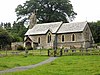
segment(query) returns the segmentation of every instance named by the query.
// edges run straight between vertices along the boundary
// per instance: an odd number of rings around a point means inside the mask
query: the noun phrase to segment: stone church
[[[36,21],[34,20],[37,20],[32,17],[36,17],[33,13],[33,16],[31,17],[29,30],[25,33],[24,43],[24,47],[29,47],[29,46],[33,48],[33,49],[40,48],[47,48],[45,49],[52,48],[66,48],[70,49],[71,47],[78,48],[83,47],[81,48],[86,48],[91,47],[94,42],[93,37],[91,31],[87,22],[81,22],[71,23],[55,22],[48,23],[36,24]]]

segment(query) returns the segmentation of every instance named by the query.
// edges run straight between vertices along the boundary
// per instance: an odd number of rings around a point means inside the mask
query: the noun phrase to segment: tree
[[[14,22],[12,27],[10,31],[8,32],[12,35],[13,39],[12,42],[19,42],[23,41],[25,32],[27,31],[27,29],[24,25],[23,22],[17,22],[19,23]]]
[[[3,22],[1,22],[0,27],[1,29],[3,26]]]
[[[24,25],[24,22],[23,21],[16,23],[15,20],[13,24],[12,27],[10,22],[6,22],[6,23],[1,22],[0,27],[1,30],[0,31],[4,30],[3,31],[5,30],[8,34],[9,33],[10,34],[12,38],[12,42],[19,42],[23,41],[25,32],[27,31],[27,29]],[[1,32],[1,33],[2,33],[3,32]]]
[[[20,20],[18,19],[22,19],[22,21],[24,21],[28,19],[29,19],[30,15],[34,12],[32,11],[35,11],[37,18],[40,24],[41,23],[52,22],[59,21],[68,22],[67,16],[68,17],[72,19],[76,18],[75,17],[75,15],[78,15],[73,11],[73,7],[70,1],[68,0],[28,0],[30,1],[26,1],[23,5],[18,5],[16,9],[15,10],[16,13],[18,17],[17,19]],[[24,19],[21,18],[25,17],[24,18]]]
[[[11,29],[11,23],[9,21],[8,23],[4,23],[4,28],[7,30]]]
[[[89,24],[94,38],[94,40],[96,43],[100,43],[100,21],[96,21],[98,22],[90,22]]]
[[[10,34],[5,30],[1,28],[0,29],[0,45],[1,49],[5,49],[6,46],[11,44],[12,38]]]

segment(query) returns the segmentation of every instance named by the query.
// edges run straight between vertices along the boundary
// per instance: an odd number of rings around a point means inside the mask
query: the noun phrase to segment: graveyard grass
[[[58,58],[54,61],[48,64],[47,64],[40,66],[36,67],[36,68],[25,71],[19,72],[9,73],[3,74],[6,75],[100,75],[100,56],[98,55],[91,55],[89,56],[63,56]]]
[[[32,65],[38,63],[47,59],[49,57],[45,56],[36,56],[28,55],[26,58],[24,55],[20,55],[18,56],[12,56],[0,57],[0,70],[3,70],[15,67],[24,66],[28,65]]]

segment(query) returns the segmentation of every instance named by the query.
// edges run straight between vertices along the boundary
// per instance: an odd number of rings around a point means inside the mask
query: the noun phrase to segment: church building
[[[87,22],[83,22],[69,23],[57,22],[54,22],[50,23],[46,23],[38,24],[34,24],[34,26],[33,27],[29,27],[31,28],[26,32],[24,40],[24,45],[25,47],[29,46],[33,48],[33,49],[40,48],[47,48],[45,49],[57,47],[58,48],[66,48],[70,49],[71,47],[78,48],[83,47],[81,48],[86,48],[91,47],[94,42],[92,34],[89,26]]]

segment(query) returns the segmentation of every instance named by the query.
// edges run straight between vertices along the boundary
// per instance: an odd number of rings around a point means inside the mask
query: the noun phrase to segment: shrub
[[[34,49],[30,46],[26,48],[28,49],[26,50],[32,50]]]
[[[100,43],[97,43],[98,46],[100,46]]]
[[[26,49],[22,46],[20,44],[17,48],[17,50],[24,50]]]

